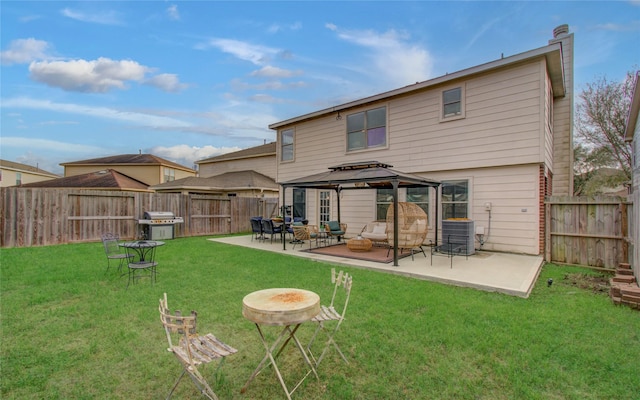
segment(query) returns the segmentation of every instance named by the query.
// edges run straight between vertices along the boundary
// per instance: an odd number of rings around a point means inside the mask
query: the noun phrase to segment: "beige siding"
[[[388,163],[405,172],[426,171],[439,171],[544,162],[545,156],[540,144],[544,129],[544,103],[545,87],[540,82],[540,73],[543,63],[542,61],[520,65],[514,68],[474,78],[464,83],[466,88],[466,119],[439,123],[439,100],[441,88],[425,91],[351,111],[356,112],[383,105],[387,105],[389,146],[383,149],[346,153],[346,116],[339,121],[332,115],[301,123],[295,127],[295,162],[279,163],[277,181],[285,181],[297,177],[323,171],[330,166],[342,163],[367,160],[376,160]]]
[[[209,163],[201,163],[199,169],[199,177],[208,177],[229,172],[233,172],[251,170],[258,172],[273,179],[276,179],[276,160],[275,155],[265,156],[239,159],[237,160],[227,160]]]
[[[21,171],[16,171],[12,169],[7,169],[1,168],[0,170],[1,172],[0,187],[4,187],[15,186],[17,178],[17,173],[20,172],[21,176],[21,184],[25,184],[39,182],[48,180],[55,179],[55,178],[50,177],[39,174],[34,174],[29,172]]]

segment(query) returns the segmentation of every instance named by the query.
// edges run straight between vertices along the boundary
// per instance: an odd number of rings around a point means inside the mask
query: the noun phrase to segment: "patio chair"
[[[329,238],[333,239],[335,236],[339,242],[346,232],[347,228],[347,224],[343,223],[339,223],[338,221],[329,221],[324,225],[326,231]]]
[[[252,231],[252,239],[251,239],[253,242],[254,237],[259,240],[261,240],[265,237],[263,237],[262,225],[261,223],[262,217],[252,217],[250,220]]]
[[[275,226],[272,220],[270,219],[262,219],[261,221],[263,234],[269,234],[271,243],[273,243],[273,236],[276,235],[280,236],[281,239],[282,237],[282,226]]]
[[[194,310],[188,315],[183,316],[178,309],[173,315],[168,307],[166,292],[160,300],[159,310],[161,320],[164,327],[168,342],[168,351],[173,353],[184,369],[166,398],[169,399],[184,375],[188,374],[202,395],[211,400],[218,400],[218,398],[198,368],[203,364],[207,364],[219,360],[214,376],[223,364],[226,357],[236,353],[236,349],[224,343],[210,333],[200,337],[197,332],[197,314]],[[177,344],[173,343],[172,336],[179,337]]]
[[[345,363],[350,364],[334,339],[336,334],[345,318],[345,316],[349,302],[352,285],[352,276],[342,271],[336,274],[335,268],[331,269],[331,281],[334,286],[332,298],[329,306],[321,305],[321,311],[317,316],[313,317],[311,321],[317,323],[318,325],[307,348],[309,354],[317,367],[320,363],[331,346],[335,348],[345,362]],[[316,359],[311,350],[311,348],[317,336],[320,331],[326,332],[327,340],[319,357]],[[344,296],[340,296],[343,300],[341,313],[336,310],[337,305],[336,296],[344,289]],[[332,327],[329,325],[332,321],[336,324]]]
[[[309,240],[309,247],[311,250],[312,244],[312,239],[316,241],[316,248],[317,246],[318,230],[316,225],[293,225],[294,239],[293,245],[294,243],[293,250],[297,244],[303,244],[305,240]]]
[[[135,284],[144,274],[148,274],[152,285],[155,283],[158,263],[155,260],[156,246],[150,246],[148,248],[136,251],[136,249],[132,247],[127,247],[126,249],[129,260],[127,265],[128,269],[128,277],[127,290],[131,283]],[[153,241],[149,243],[154,243]]]
[[[131,259],[134,255],[130,255],[119,246],[119,236],[115,234],[111,233],[106,233],[102,235],[102,241],[105,252],[108,262],[107,268],[105,274],[107,273],[110,268],[110,264],[111,260],[118,260],[118,272],[122,272],[122,266]]]
[[[412,260],[414,260],[414,249],[419,249],[426,259],[426,254],[422,246],[425,239],[426,239],[428,226],[426,212],[416,204],[409,202],[398,202],[398,250],[402,252],[408,249],[411,253]],[[394,211],[392,206],[388,206],[386,222],[387,230],[387,239],[389,244],[388,255],[394,245]]]

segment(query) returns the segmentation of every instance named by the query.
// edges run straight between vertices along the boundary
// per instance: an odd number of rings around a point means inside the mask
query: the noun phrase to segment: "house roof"
[[[34,167],[29,165],[19,163],[0,159],[0,167],[5,169],[14,170],[22,172],[26,172],[38,175],[47,176],[54,178],[61,176],[47,171],[43,170],[38,167]]]
[[[269,129],[276,129],[293,124],[356,107],[384,100],[418,91],[425,90],[457,80],[467,78],[477,74],[484,73],[518,63],[543,57],[545,58],[553,91],[554,97],[561,97],[565,95],[565,78],[562,57],[562,44],[557,42],[543,47],[500,59],[435,78],[386,92],[303,115],[269,125]]]
[[[78,175],[43,181],[21,185],[18,187],[30,188],[30,187],[53,188],[77,188],[99,190],[149,191],[148,185],[112,169],[107,169]]]
[[[59,164],[65,166],[96,165],[158,165],[167,166],[195,173],[196,172],[192,169],[179,164],[156,156],[151,154],[122,154],[124,155],[119,155],[69,162]]]
[[[267,144],[266,144],[249,148],[234,152],[228,153],[214,157],[197,161],[196,160],[196,164],[217,162],[222,161],[226,161],[238,159],[242,159],[265,156],[274,155],[276,154],[276,142],[272,142]]]
[[[352,189],[375,188],[392,188],[395,181],[399,187],[414,187],[427,186],[436,187],[440,185],[439,181],[411,174],[401,172],[391,169],[391,165],[385,164],[378,161],[364,161],[366,162],[348,163],[332,167],[329,167],[329,171],[303,177],[280,183],[284,188],[289,187],[295,187],[329,189]]]
[[[625,132],[625,141],[632,141],[638,120],[638,116],[640,112],[640,71],[636,73],[635,85],[633,94],[632,101],[629,111]]]
[[[152,186],[150,188],[159,191],[172,190],[197,190],[216,191],[255,190],[278,191],[279,187],[272,178],[251,170],[242,171],[228,172],[218,175],[207,177],[189,177]]]

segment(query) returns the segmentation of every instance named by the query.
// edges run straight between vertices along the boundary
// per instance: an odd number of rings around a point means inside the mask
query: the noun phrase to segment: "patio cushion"
[[[329,225],[329,229],[332,231],[340,231],[340,226],[338,222],[336,221],[329,221],[327,224]]]
[[[380,224],[376,224],[373,228],[372,232],[370,232],[374,235],[385,235],[386,238],[386,224],[384,225]]]

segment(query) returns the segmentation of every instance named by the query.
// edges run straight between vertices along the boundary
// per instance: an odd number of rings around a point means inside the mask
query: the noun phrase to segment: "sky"
[[[195,161],[275,141],[276,132],[268,128],[270,124],[426,80],[547,45],[555,27],[566,23],[574,37],[575,93],[600,78],[619,83],[640,66],[640,0],[618,1],[339,1],[10,1],[0,0],[0,158],[63,174],[61,163],[122,154],[150,153],[193,169]]]

